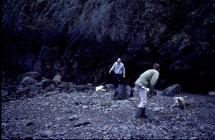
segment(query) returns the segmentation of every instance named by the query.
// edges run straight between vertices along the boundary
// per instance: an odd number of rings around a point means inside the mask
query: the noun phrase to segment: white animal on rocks
[[[102,85],[98,86],[97,86],[95,90],[98,92],[99,91],[106,91],[105,87]]]
[[[184,109],[186,105],[185,99],[182,97],[174,97],[173,100],[174,98],[174,103],[172,107],[170,108],[176,107],[180,107]]]

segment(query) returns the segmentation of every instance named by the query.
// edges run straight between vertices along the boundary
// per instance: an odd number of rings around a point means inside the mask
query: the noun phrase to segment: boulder
[[[30,77],[26,77],[22,79],[24,80],[21,81],[21,85],[25,86],[35,84],[37,83],[37,81]]]
[[[112,89],[114,89],[114,85],[112,84],[105,84],[105,88],[109,90]]]
[[[126,85],[125,88],[126,94],[128,97],[132,97],[133,96],[133,92],[132,88],[128,85]]]
[[[78,115],[73,115],[69,117],[70,122],[71,121],[75,121],[74,120],[78,119]]]
[[[52,81],[48,79],[44,79],[41,81],[41,85],[43,89],[44,89],[52,84]]]
[[[53,81],[57,84],[61,83],[61,80],[62,76],[58,74],[54,76]]]
[[[3,97],[8,96],[8,91],[6,90],[1,90],[1,96]]]
[[[215,96],[215,91],[209,91],[208,94],[210,96]]]
[[[113,97],[113,100],[123,100],[128,98],[132,96],[133,96],[131,87],[128,85],[119,84],[117,88],[115,89],[115,93]]]
[[[170,86],[164,90],[163,94],[169,96],[173,96],[181,93],[181,85],[179,84],[175,84],[171,86]]]
[[[94,87],[93,86],[85,85],[79,85],[75,87],[78,91],[92,90],[94,90]]]
[[[73,127],[77,127],[84,126],[90,124],[90,122],[86,120],[84,121],[80,121],[76,123]]]
[[[27,87],[26,88],[22,88],[17,90],[16,93],[18,96],[27,95],[28,95],[31,89]]]
[[[18,79],[24,79],[26,77],[30,77],[30,78],[38,80],[41,76],[40,73],[32,71],[33,72],[27,72],[18,76]]]
[[[44,130],[46,131],[41,132],[41,136],[44,137],[48,137],[48,138],[53,135],[53,131],[49,130]]]
[[[50,84],[50,85],[44,88],[44,90],[49,91],[54,90],[56,88],[54,84]]]

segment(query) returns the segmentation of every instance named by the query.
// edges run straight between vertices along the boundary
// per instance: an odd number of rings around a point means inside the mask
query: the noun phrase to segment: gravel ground
[[[96,92],[90,89],[83,91],[59,92],[50,92],[29,98],[19,99],[1,103],[2,107],[1,112],[1,138],[4,139],[18,138],[49,139],[101,139],[122,139],[141,138],[150,139],[154,138],[159,139],[215,139],[215,97],[211,97],[206,95],[199,95],[185,93],[176,96],[183,96],[189,104],[186,109],[175,108],[170,109],[174,102],[173,97],[165,96],[160,95],[161,91],[155,96],[150,99],[146,111],[147,118],[134,120],[134,115],[139,99],[137,95],[126,100],[119,100],[121,101],[112,100],[113,95],[113,91],[101,92]]]

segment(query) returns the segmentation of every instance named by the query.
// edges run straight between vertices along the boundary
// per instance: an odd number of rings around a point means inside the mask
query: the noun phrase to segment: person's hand
[[[149,88],[143,87],[141,87],[147,91],[145,92],[149,92],[151,90]]]
[[[123,75],[123,78],[125,78],[125,75]]]
[[[109,71],[109,74],[111,74],[111,71]]]

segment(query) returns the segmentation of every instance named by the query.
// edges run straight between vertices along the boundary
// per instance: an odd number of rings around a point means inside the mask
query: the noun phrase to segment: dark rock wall
[[[215,35],[214,30],[215,14],[214,10],[215,6],[214,0],[114,0],[36,0],[32,1],[16,0],[3,0],[1,9],[2,15],[2,32],[4,35],[2,39],[2,60],[3,70],[14,73],[16,67],[17,73],[25,71],[34,70],[38,71],[43,75],[47,77],[51,77],[58,72],[62,74],[65,81],[74,81],[78,83],[86,83],[88,82],[101,83],[108,80],[108,70],[117,57],[121,57],[126,66],[128,83],[133,83],[140,73],[152,66],[153,62],[161,62],[161,76],[159,84],[161,88],[166,86],[171,83],[180,82],[185,89],[195,90],[215,88],[213,85],[215,76],[215,51],[214,47]]]

